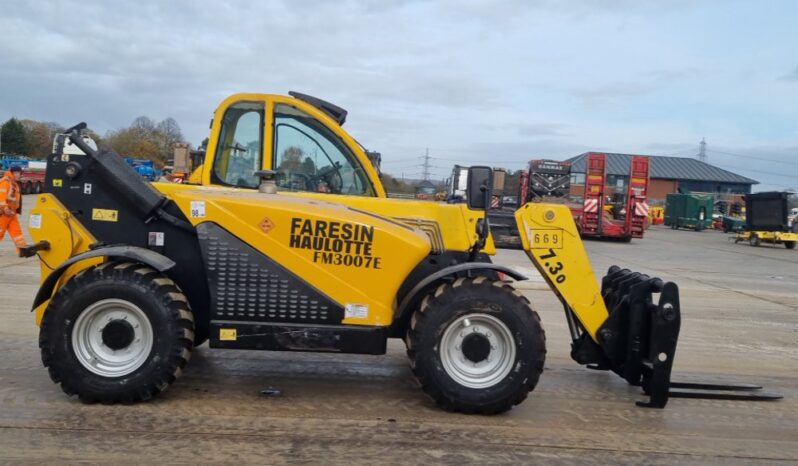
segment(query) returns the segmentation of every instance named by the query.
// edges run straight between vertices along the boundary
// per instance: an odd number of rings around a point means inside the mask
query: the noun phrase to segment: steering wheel
[[[343,187],[343,179],[340,172],[341,168],[340,164],[337,164],[320,171],[316,174],[309,177],[309,181],[313,184],[314,190],[318,190],[318,183],[323,180],[329,187],[331,192],[336,193],[340,193]]]

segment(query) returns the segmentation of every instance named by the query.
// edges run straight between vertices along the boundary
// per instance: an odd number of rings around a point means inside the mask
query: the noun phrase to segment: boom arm
[[[563,304],[567,311],[576,317],[584,330],[596,341],[598,329],[608,318],[608,310],[602,298],[600,289],[569,208],[563,205],[536,203],[527,203],[515,213],[523,248],[536,267]]]

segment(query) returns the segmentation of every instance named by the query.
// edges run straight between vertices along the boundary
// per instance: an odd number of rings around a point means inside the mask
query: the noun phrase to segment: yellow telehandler
[[[87,402],[133,402],[152,398],[178,378],[194,347],[207,341],[214,348],[384,354],[388,338],[404,338],[413,373],[426,393],[444,409],[472,413],[500,413],[525,400],[543,371],[546,346],[540,319],[525,296],[513,288],[511,281],[525,278],[513,270],[490,262],[494,249],[484,212],[490,200],[492,172],[488,167],[472,167],[468,174],[466,203],[450,204],[388,198],[365,150],[342,129],[347,111],[317,98],[291,92],[289,96],[241,93],[227,98],[215,112],[205,160],[188,179],[198,184],[152,183],[143,180],[114,151],[94,149],[81,135],[82,123],[58,136],[47,163],[46,186],[30,216],[30,234],[39,242],[30,248],[41,260],[41,286],[33,303],[44,365],[63,390]],[[650,395],[645,406],[664,407],[676,386],[669,381],[681,321],[677,285],[614,266],[598,284],[567,206],[529,203],[514,213],[524,250],[562,302],[573,341],[572,356],[578,363],[615,372]],[[695,389],[725,390],[725,397],[765,399],[769,396],[733,393],[734,386],[692,386],[675,395],[715,395]]]

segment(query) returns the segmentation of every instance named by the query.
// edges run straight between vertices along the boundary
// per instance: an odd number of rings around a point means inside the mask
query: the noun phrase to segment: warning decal
[[[220,328],[219,341],[237,341],[237,329],[233,328]]]
[[[92,211],[92,220],[98,221],[117,222],[118,220],[118,211],[111,209],[103,209],[94,208]]]

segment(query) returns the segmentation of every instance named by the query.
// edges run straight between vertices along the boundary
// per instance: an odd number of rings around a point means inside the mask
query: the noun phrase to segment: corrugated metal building
[[[678,192],[680,188],[695,192],[734,194],[747,194],[751,192],[751,188],[757,181],[691,158],[660,156],[649,156],[651,164],[649,200],[663,200],[668,193]],[[608,195],[615,191],[626,190],[632,154],[604,153],[607,159],[607,178],[605,182]],[[568,159],[571,164],[571,194],[579,196],[584,195],[584,181],[587,153]]]

